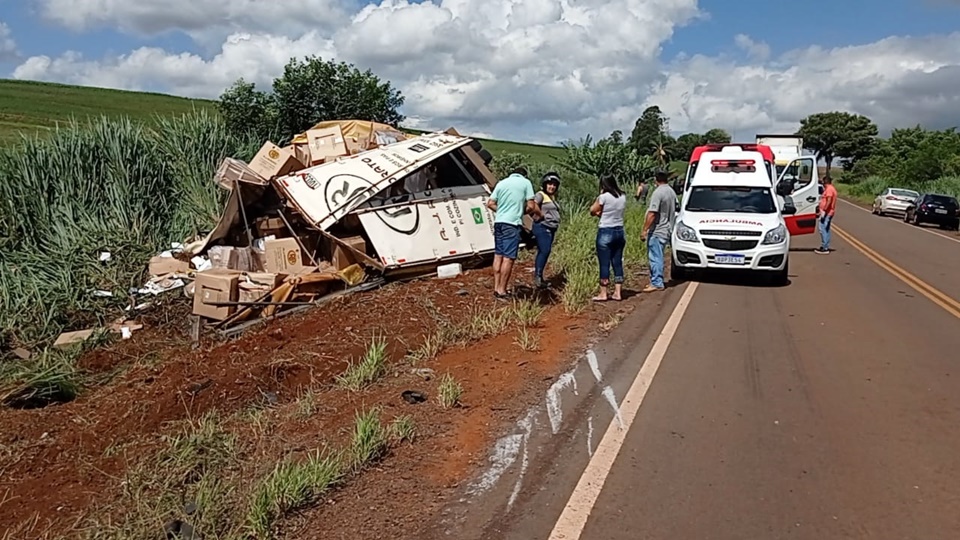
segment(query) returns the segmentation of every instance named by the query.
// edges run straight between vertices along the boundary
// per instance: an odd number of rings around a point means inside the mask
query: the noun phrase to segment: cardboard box
[[[253,170],[245,163],[239,160],[229,157],[224,159],[215,174],[215,180],[217,184],[230,191],[239,182],[262,185],[266,185],[269,181]]]
[[[209,260],[212,268],[227,269],[229,268],[231,256],[234,249],[232,246],[214,246],[208,249],[207,254]]]
[[[345,139],[339,126],[333,126],[333,127],[315,130],[307,130],[306,135],[308,140],[310,160],[310,165],[315,165],[323,163],[329,158],[334,158],[347,155],[349,153]]]
[[[283,176],[302,169],[307,166],[300,162],[295,155],[293,149],[287,148],[281,148],[273,143],[267,141],[249,164],[249,168],[258,175],[269,180],[279,176]]]
[[[263,217],[257,219],[254,224],[256,233],[259,238],[267,237],[272,235],[277,237],[281,237],[289,235],[289,232],[285,224],[281,218],[269,218]]]
[[[280,239],[265,240],[264,245],[265,257],[264,266],[266,272],[291,274],[299,272],[310,265],[310,258],[300,247],[296,238],[284,238]],[[311,249],[312,242],[307,242],[302,236],[301,239],[307,249]]]
[[[350,266],[361,262],[357,256],[352,252],[339,244],[335,244],[333,252],[332,263],[333,267],[337,270],[342,270]],[[355,236],[341,239],[347,244],[362,253],[366,253],[366,242],[361,236]]]
[[[286,276],[283,274],[260,272],[251,272],[243,275],[240,279],[238,286],[239,293],[238,296],[240,302],[255,302],[263,296],[277,287]]]
[[[363,152],[367,150],[367,144],[366,140],[361,140],[355,137],[345,137],[345,142],[348,155],[355,155]]]
[[[169,274],[178,273],[186,274],[190,272],[190,263],[171,257],[154,256],[150,259],[148,268],[151,276],[161,276]]]
[[[223,302],[236,302],[238,297],[238,284],[240,273],[232,270],[215,268],[196,274],[193,310],[193,314],[215,320],[222,320],[233,314],[236,310],[236,306],[226,306],[220,307],[209,305],[210,303]]]
[[[309,145],[304,143],[305,144],[293,144],[282,148],[286,150],[292,151],[297,160],[303,164],[307,165],[311,163],[309,149]]]
[[[79,345],[91,337],[96,329],[88,329],[84,330],[63,333],[59,335],[53,346],[54,348],[61,349],[66,349],[75,345]]]
[[[264,270],[262,259],[258,254],[254,248],[250,247],[238,248],[234,247],[230,253],[228,267],[230,269],[245,272],[260,272]]]

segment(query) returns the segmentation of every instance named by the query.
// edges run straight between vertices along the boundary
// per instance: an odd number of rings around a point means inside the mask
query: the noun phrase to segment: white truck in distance
[[[714,269],[734,269],[766,273],[778,286],[788,283],[790,235],[784,216],[792,216],[797,211],[794,206],[780,202],[760,152],[746,151],[737,146],[728,146],[717,152],[704,152],[700,157],[700,163],[686,188],[672,237],[672,254],[671,275],[677,279],[684,279],[697,270]]]
[[[817,160],[815,155],[803,152],[803,138],[793,135],[757,134],[755,144],[768,146],[773,153],[776,176],[777,194],[782,198],[785,205],[790,205],[796,207],[796,213],[786,219],[787,226],[792,236],[816,233],[816,212],[822,188],[817,178]],[[792,189],[787,190],[780,187],[792,183]]]

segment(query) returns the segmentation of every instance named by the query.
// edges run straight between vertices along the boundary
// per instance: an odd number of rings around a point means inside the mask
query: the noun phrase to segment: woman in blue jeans
[[[560,184],[560,179],[556,172],[548,172],[541,180],[541,190],[535,196],[535,202],[541,210],[542,218],[533,224],[533,232],[537,245],[537,253],[535,263],[535,285],[539,288],[545,288],[547,284],[544,279],[544,272],[560,222],[560,209],[556,199]]]
[[[597,255],[600,268],[600,294],[592,299],[597,302],[607,301],[611,265],[613,266],[614,280],[614,294],[608,298],[618,301],[622,299],[622,285],[624,280],[623,261],[623,252],[626,245],[624,227],[624,216],[627,198],[612,175],[607,174],[600,177],[600,194],[590,209],[591,214],[599,218],[596,245]]]

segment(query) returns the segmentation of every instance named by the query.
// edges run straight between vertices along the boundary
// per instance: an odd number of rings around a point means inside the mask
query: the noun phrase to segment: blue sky
[[[739,54],[729,37],[742,33],[769,44],[773,55],[777,56],[790,50],[816,45],[827,48],[868,43],[893,35],[924,35],[936,33],[948,33],[960,30],[960,1],[937,0],[808,0],[801,2],[769,0],[761,1],[701,0],[698,5],[710,15],[678,30],[675,37],[663,47],[665,55],[671,57],[681,53],[715,55],[724,53]]]
[[[452,122],[480,134],[503,136],[521,131],[521,139],[550,141],[585,131],[604,135],[612,129],[628,129],[637,110],[648,104],[660,104],[678,130],[698,130],[716,126],[733,131],[789,129],[807,114],[837,108],[870,115],[885,129],[907,123],[960,123],[960,102],[953,73],[960,68],[960,0],[810,0],[806,2],[706,0],[580,0],[580,15],[562,10],[560,0],[461,0],[453,6],[392,0],[365,8],[355,0],[299,0],[300,10],[278,10],[271,0],[0,0],[0,22],[6,25],[19,55],[0,54],[0,69],[6,76],[213,97],[239,76],[267,85],[289,57],[315,54],[347,60],[392,80],[408,97],[404,112],[422,127],[443,128]],[[539,52],[527,59],[516,43],[528,43]]]

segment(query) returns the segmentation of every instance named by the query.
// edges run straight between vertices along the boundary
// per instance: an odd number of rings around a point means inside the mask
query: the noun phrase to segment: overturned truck
[[[319,124],[283,148],[267,142],[250,164],[227,158],[217,172],[216,182],[230,193],[218,224],[207,236],[185,247],[184,255],[203,262],[193,289],[195,315],[212,320],[222,329],[256,317],[269,317],[294,306],[312,304],[319,299],[372,280],[400,279],[434,272],[438,266],[453,263],[470,266],[487,260],[493,254],[493,215],[485,205],[496,180],[488,167],[491,157],[478,141],[459,135],[454,129],[411,137],[390,126],[366,122],[348,121]]]

